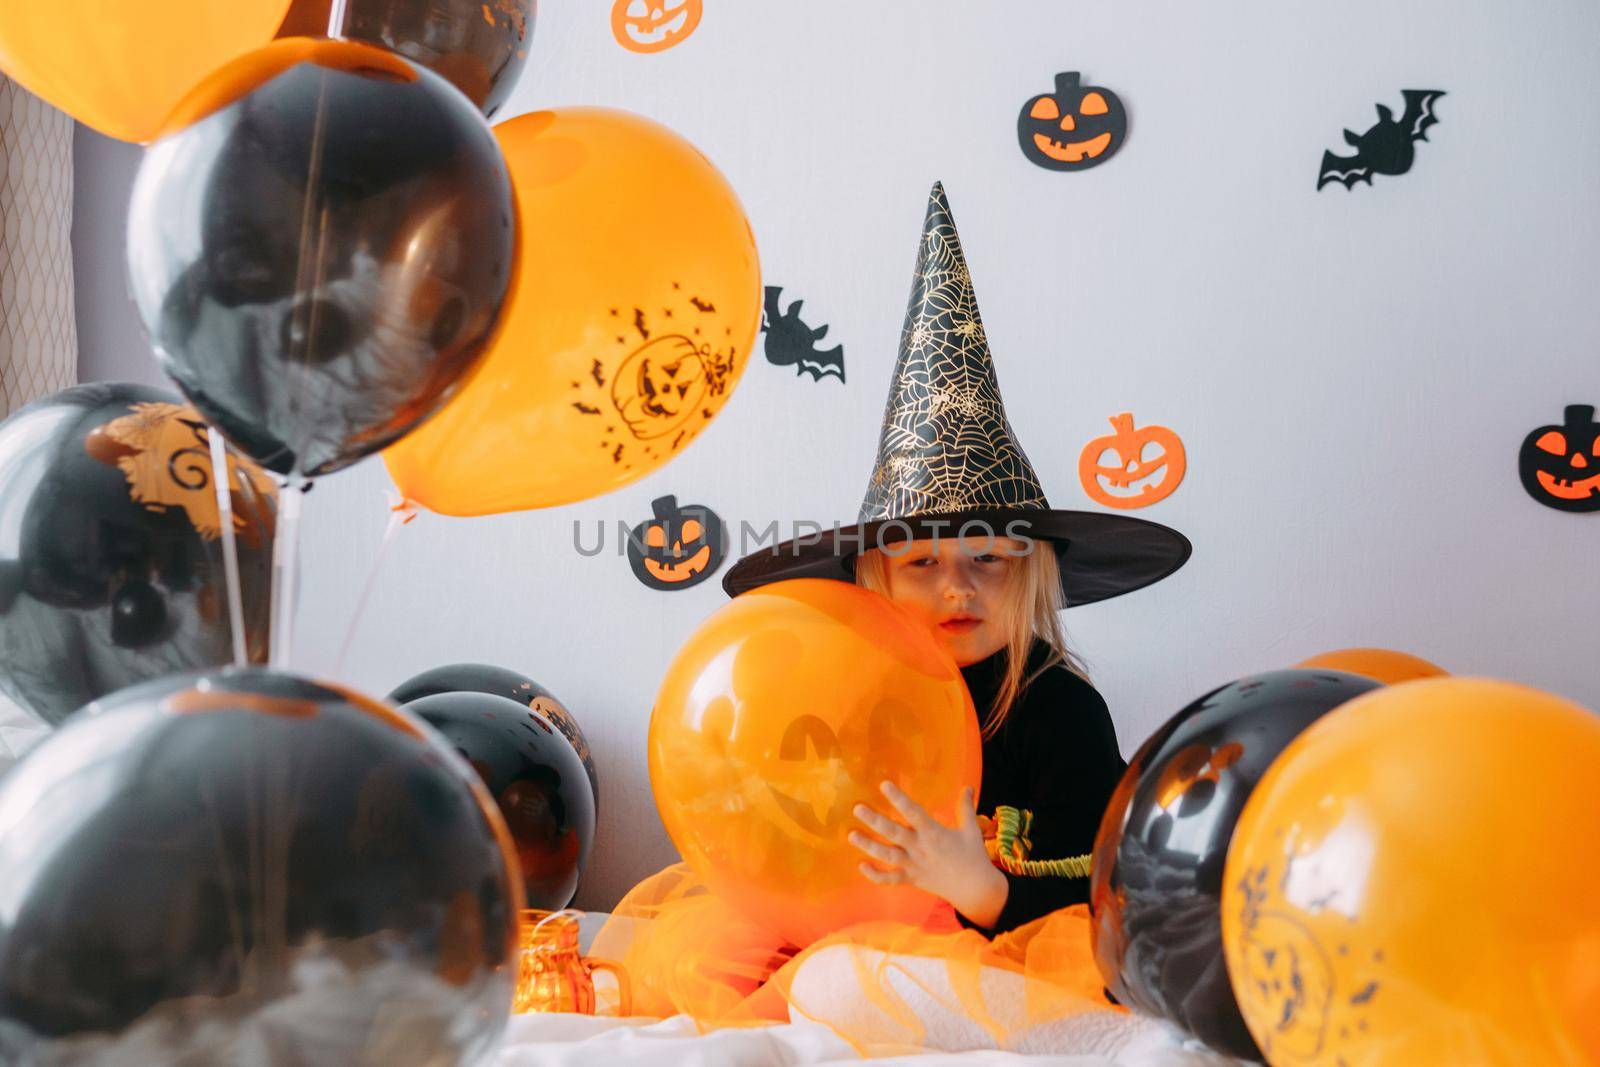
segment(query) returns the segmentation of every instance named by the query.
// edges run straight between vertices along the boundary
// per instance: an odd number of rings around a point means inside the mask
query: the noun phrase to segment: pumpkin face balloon
[[[674,46],[692,34],[702,17],[702,0],[616,0],[611,10],[611,23],[614,36],[618,43],[629,51],[646,54],[663,51]]]
[[[1057,74],[1055,91],[1033,97],[1023,106],[1018,119],[1018,138],[1023,154],[1032,162],[1047,169],[1062,171],[1086,170],[1106,161],[1120,148],[1126,136],[1127,120],[1125,108],[1116,94],[1105,88],[1081,85],[1078,71]]]
[[[658,694],[648,740],[650,774],[657,805],[669,834],[692,869],[724,901],[798,947],[855,922],[881,918],[920,924],[941,905],[934,896],[907,886],[875,886],[859,870],[862,857],[847,841],[856,803],[884,808],[879,783],[891,779],[944,823],[953,824],[963,789],[979,783],[981,751],[975,711],[958,669],[923,626],[883,596],[844,582],[800,578],[745,592],[711,616],[680,650]]]
[[[690,588],[713,574],[723,561],[726,545],[723,523],[716,513],[704,505],[678,506],[675,495],[668,495],[652,502],[654,518],[633,528],[628,539],[628,556],[636,577],[648,588],[674,590]]]
[[[1554,509],[1572,512],[1600,512],[1600,424],[1596,424],[1594,406],[1570,405],[1565,410],[1563,425],[1539,427],[1527,436],[1519,453],[1519,472],[1525,490],[1538,502]]]
[[[1139,508],[1163,500],[1175,490],[1186,472],[1186,453],[1181,439],[1171,430],[1162,426],[1147,426],[1135,429],[1132,413],[1122,413],[1110,419],[1114,433],[1091,440],[1081,451],[1079,463],[1080,482],[1090,498],[1106,506],[1121,509]]]

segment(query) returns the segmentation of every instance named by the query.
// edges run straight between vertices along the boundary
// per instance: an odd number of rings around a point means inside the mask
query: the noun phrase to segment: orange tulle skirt
[[[807,1019],[830,1026],[865,1055],[889,1055],[930,1046],[945,1048],[1016,1047],[1029,1031],[1090,1013],[1122,1013],[1106,999],[1092,955],[1087,907],[1065,909],[993,939],[962,927],[948,908],[920,927],[888,922],[858,924],[799,950],[745,918],[714,894],[682,863],[644,880],[627,895],[595,938],[590,952],[622,963],[629,973],[635,1015],[687,1015],[704,1028],[761,1025]]]

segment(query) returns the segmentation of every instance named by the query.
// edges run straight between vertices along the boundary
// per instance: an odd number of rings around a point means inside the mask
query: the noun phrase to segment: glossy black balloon
[[[578,721],[560,700],[533,679],[509,669],[477,663],[459,663],[439,667],[418,674],[400,685],[387,696],[390,701],[403,705],[426,696],[455,692],[479,692],[503,696],[527,705],[553,723],[570,742],[582,761],[593,792],[595,808],[599,805],[598,779],[589,745]]]
[[[334,35],[380,44],[426,66],[452,82],[488,117],[493,116],[512,92],[528,60],[537,12],[537,0],[347,0],[342,24]],[[294,0],[277,36],[323,36],[329,33],[332,0]]]
[[[1129,765],[1103,817],[1095,845],[1091,889],[1093,946],[1096,962],[1108,988],[1121,1003],[1176,1022],[1216,1050],[1247,1060],[1261,1056],[1242,1019],[1224,962],[1221,938],[1222,877],[1228,846],[1246,800],[1273,760],[1309,725],[1346,701],[1380,686],[1375,681],[1348,673],[1320,670],[1282,670],[1249,676],[1209,692],[1176,714],[1144,743]]]
[[[0,866],[5,904],[0,907],[0,1063],[364,1065],[398,1067],[468,1063],[494,1043],[509,1011],[516,930],[516,875],[502,821],[473,773],[415,719],[373,699],[289,675],[255,668],[169,678],[132,688],[92,705],[22,759],[0,782]]]
[[[504,697],[480,692],[452,692],[423,697],[406,704],[404,708],[430,724],[478,772],[503,814],[516,849],[529,907],[554,910],[566,907],[574,897],[594,840],[595,815],[592,797],[582,764],[570,743],[551,723],[524,704]]]
[[[131,287],[162,366],[200,411],[257,462],[273,471],[314,476],[333,472],[393,443],[443,405],[486,347],[508,292],[517,230],[509,175],[494,136],[470,102],[439,76],[387,50],[356,42],[296,38],[276,42],[231,64],[196,90],[176,114],[175,129],[148,148],[133,188],[128,236]]]
[[[26,406],[0,424],[0,687],[17,702],[54,724],[90,701],[142,680],[230,662],[233,654],[224,560],[207,430],[195,411],[171,393],[138,385],[98,384],[71,388]],[[267,656],[276,489],[262,472],[233,456],[232,493],[247,641],[254,662]]]

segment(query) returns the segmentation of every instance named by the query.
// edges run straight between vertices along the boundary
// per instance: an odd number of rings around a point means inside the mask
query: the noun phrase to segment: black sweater
[[[983,743],[982,783],[978,811],[991,817],[1000,805],[1033,811],[1031,859],[1052,860],[1091,852],[1099,823],[1126,764],[1121,756],[1107,705],[1094,687],[1058,663],[1022,690],[1000,729]],[[1008,874],[1009,892],[1003,911],[989,934],[1003,933],[1068,905],[1088,902],[1088,878],[1026,877]],[[989,723],[995,697],[1003,680],[1008,652],[1004,650],[961,670],[983,725]],[[1034,643],[1023,680],[1045,660],[1049,650],[1043,642]]]

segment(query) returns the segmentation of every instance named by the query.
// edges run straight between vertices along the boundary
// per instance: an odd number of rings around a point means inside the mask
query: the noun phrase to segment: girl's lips
[[[951,633],[966,633],[981,625],[982,620],[974,618],[962,618],[943,621],[939,625],[941,629]]]

